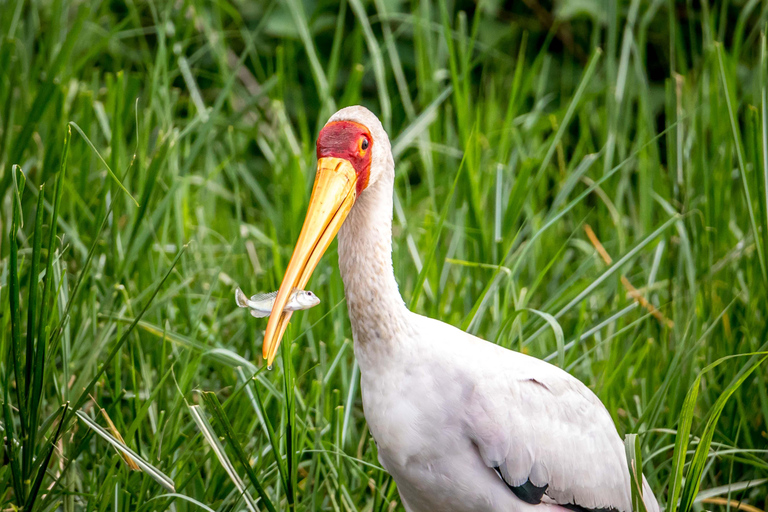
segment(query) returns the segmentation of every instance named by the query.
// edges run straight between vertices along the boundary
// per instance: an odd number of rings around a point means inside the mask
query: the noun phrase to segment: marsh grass
[[[391,136],[396,160],[394,263],[401,291],[410,308],[565,368],[596,391],[626,438],[631,468],[641,468],[667,511],[766,505],[768,399],[765,357],[768,350],[768,56],[765,33],[768,7],[757,1],[684,3],[636,0],[624,4],[559,1],[555,21],[523,5],[348,0],[331,2],[78,2],[9,0],[0,4],[0,192],[2,198],[0,374],[3,437],[0,472],[0,507],[30,510],[390,510],[400,506],[394,481],[381,469],[364,420],[342,285],[331,247],[310,284],[323,305],[294,316],[276,366],[269,372],[260,357],[264,325],[235,308],[232,290],[276,290],[301,225],[311,187],[315,135],[332,111],[361,102],[379,114]],[[657,312],[636,301],[628,282]]]

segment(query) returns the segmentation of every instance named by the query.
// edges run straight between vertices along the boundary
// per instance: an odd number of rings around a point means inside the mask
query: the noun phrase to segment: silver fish
[[[236,304],[242,308],[249,308],[250,314],[254,317],[259,318],[268,316],[271,312],[275,302],[278,292],[264,293],[253,295],[249,300],[240,288],[236,288],[235,294]],[[294,288],[284,309],[287,311],[295,311],[308,309],[319,304],[320,300],[313,292]]]

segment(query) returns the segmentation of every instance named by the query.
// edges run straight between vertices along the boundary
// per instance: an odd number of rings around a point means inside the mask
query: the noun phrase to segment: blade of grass
[[[676,222],[681,217],[678,215],[674,215],[652,233],[642,240],[586,287],[553,315],[555,319],[560,318],[573,307],[578,304],[603,282],[620,269],[625,264],[639,253],[643,249]],[[527,339],[525,343],[526,345],[539,336],[547,326],[542,326]]]
[[[739,128],[734,109],[732,103],[723,58],[723,48],[721,43],[716,43],[716,48],[718,59],[720,75],[725,95],[725,101],[728,111],[733,139],[739,167],[743,190],[745,196],[747,209],[753,234],[757,242],[756,247],[764,284],[768,289],[768,270],[763,249],[763,244],[759,243],[760,230],[758,230],[748,182],[747,181],[747,172],[744,159]]]
[[[642,452],[639,437],[635,434],[626,434],[624,442],[630,479],[632,504],[632,508],[633,512],[646,512],[645,503],[643,499],[643,475]]]
[[[106,357],[102,361],[101,365],[89,383],[83,389],[73,408],[75,411],[79,410],[88,399],[88,395],[91,389],[98,381],[106,370],[109,365],[126,341],[151,304],[161,288],[172,272],[188,245],[185,245],[177,254],[163,277],[156,287],[142,309]]]
[[[59,421],[58,426],[54,434],[48,441],[48,447],[47,452],[43,459],[43,461],[38,470],[34,482],[31,487],[25,503],[24,510],[33,510],[43,479],[45,475],[52,456],[55,450],[56,444],[61,434],[65,416],[69,406],[68,402],[60,406]]]
[[[284,437],[286,457],[286,480],[288,485],[286,489],[286,495],[289,511],[295,508],[297,490],[298,462],[295,449],[297,436],[296,416],[295,374],[291,356],[292,350],[292,341],[282,344],[281,351],[283,382],[283,391],[285,410]]]
[[[185,495],[178,493],[166,493],[150,498],[147,502],[151,501],[166,498],[178,498],[193,504],[199,507],[208,512],[217,512],[212,509],[206,505],[197,500]]]
[[[544,319],[548,325],[552,328],[555,336],[557,347],[557,365],[561,368],[565,368],[565,349],[564,336],[562,328],[556,319],[550,314],[531,308],[524,308],[524,310],[534,313]]]
[[[761,120],[763,175],[763,200],[765,207],[765,223],[763,227],[764,246],[768,251],[768,40],[764,31],[761,35],[760,63],[761,105]]]
[[[37,449],[36,443],[37,439],[36,429],[39,412],[33,401],[33,396],[31,390],[32,381],[36,378],[35,355],[36,314],[38,310],[38,303],[37,296],[38,292],[39,268],[41,253],[44,206],[44,184],[38,188],[38,197],[35,221],[31,262],[28,276],[27,325],[25,371],[25,394],[27,398],[27,417],[25,421],[28,433],[23,442],[22,472],[25,482],[31,482],[32,478],[31,473],[32,461]]]
[[[279,441],[276,435],[270,419],[266,412],[261,396],[257,388],[255,387],[256,379],[253,378],[249,380],[254,386],[254,391],[253,395],[260,411],[260,417],[264,420],[270,445],[275,458],[276,465],[279,473],[283,489],[288,489],[288,476],[286,468],[280,455],[280,446]]]
[[[686,395],[680,414],[680,418],[675,439],[675,444],[672,459],[672,471],[670,477],[671,482],[669,485],[669,512],[676,512],[679,503],[678,498],[682,489],[685,460],[688,446],[691,427],[702,376],[704,372],[702,371],[697,377]]]
[[[698,493],[702,477],[709,455],[710,447],[717,423],[728,399],[759,366],[768,359],[768,354],[753,363],[735,382],[731,383],[725,391],[721,393],[712,409],[696,450],[690,464],[681,497],[680,512],[690,512],[693,508],[695,498]],[[704,369],[710,369],[725,357]],[[740,356],[749,355],[753,356],[758,354],[741,354]]]
[[[82,137],[91,148],[105,167],[108,173],[117,185],[133,202],[138,208],[140,205],[118,178],[90,140],[79,126],[78,124],[73,121],[68,124],[75,128]]]
[[[12,169],[14,194],[11,228],[9,234],[9,285],[9,297],[11,317],[11,356],[16,384],[16,398],[19,410],[21,431],[21,438],[27,437],[27,412],[25,386],[22,361],[20,303],[19,304],[20,290],[18,256],[18,242],[17,235],[22,217],[20,197],[25,183],[25,178],[19,166],[14,165]],[[17,171],[22,178],[19,186],[17,182]]]
[[[224,448],[219,441],[218,436],[202,412],[199,405],[190,405],[188,407],[193,418],[198,427],[224,469],[234,484],[249,510],[253,512],[257,511],[256,505],[246,488],[244,483],[240,477],[226,454]]]
[[[60,169],[55,178],[54,197],[53,207],[49,224],[49,237],[47,251],[47,258],[42,300],[40,306],[40,316],[38,322],[38,328],[37,343],[35,349],[33,379],[30,400],[30,432],[33,436],[37,436],[37,426],[40,414],[39,408],[43,392],[43,380],[45,373],[46,352],[48,332],[50,321],[48,317],[48,306],[53,289],[52,281],[53,271],[54,247],[56,243],[57,224],[63,186],[63,181],[65,177],[71,130],[68,129],[65,137]],[[28,329],[32,329],[32,324],[28,324]]]
[[[444,101],[449,97],[453,90],[451,86],[447,86],[393,141],[392,142],[392,149],[393,157],[396,161],[404,150],[411,144],[418,139],[421,134],[438,118],[438,110]]]
[[[53,332],[52,338],[49,349],[52,350],[57,344],[63,332],[65,324],[69,316],[71,309],[77,301],[82,284],[89,272],[94,255],[99,243],[101,234],[108,223],[112,209],[113,202],[104,213],[100,226],[96,232],[92,243],[80,272],[67,302],[64,312],[60,316],[59,322]]]
[[[738,357],[753,356],[757,354],[736,354],[720,358],[707,366],[698,373],[696,378],[686,394],[685,400],[680,412],[680,418],[675,441],[675,445],[672,460],[672,470],[670,475],[669,494],[670,499],[668,507],[669,512],[676,512],[680,506],[681,512],[689,510],[692,502],[688,503],[689,509],[682,508],[682,503],[678,500],[684,481],[683,476],[686,455],[690,438],[691,425],[702,380],[704,375],[724,362]],[[746,371],[721,394],[710,415],[710,421],[714,416],[718,417],[728,398],[740,385],[747,376],[767,358],[763,358],[754,364]],[[699,447],[704,440],[703,436],[699,442]],[[693,500],[695,493],[687,498]],[[688,479],[692,474],[689,467]],[[706,445],[705,455],[708,450],[709,444]],[[710,424],[708,420],[705,433]],[[689,486],[687,478],[684,485]],[[687,490],[690,494],[692,489]]]
[[[310,68],[323,104],[331,113],[336,110],[335,103],[330,93],[330,89],[327,78],[319,59],[317,53],[309,28],[303,4],[297,0],[288,0],[289,8],[300,37],[310,62]]]
[[[164,488],[171,492],[176,492],[174,481],[168,476],[160,470],[155,467],[139,455],[126,445],[115,438],[106,430],[88,416],[82,410],[75,411],[76,416],[100,437],[106,441],[118,451],[131,458],[140,467],[142,471],[148,475],[160,485]]]
[[[227,441],[233,449],[238,460],[244,468],[251,483],[256,490],[265,506],[271,512],[276,512],[276,509],[250,464],[249,460],[235,434],[234,430],[221,405],[215,393],[211,392],[204,392],[202,395],[206,404],[213,412],[215,418],[220,426]]]
[[[601,48],[596,48],[588,63],[578,87],[571,100],[563,118],[559,123],[558,128],[542,161],[533,182],[538,182],[541,178],[545,169],[546,169],[555,153],[557,147],[570,124],[570,122],[582,97],[594,74],[601,56],[603,52]]]
[[[351,8],[357,18],[361,28],[370,54],[373,68],[384,127],[388,130],[391,129],[392,110],[387,87],[385,69],[380,47],[371,27],[365,8],[360,0],[348,0]]]
[[[5,384],[3,408],[5,434],[4,438],[6,446],[5,457],[7,458],[10,469],[12,486],[18,502],[23,502],[25,498],[24,488],[22,483],[23,479],[18,459],[18,452],[15,438],[13,418],[11,414],[11,405],[9,402],[9,392],[10,386],[9,377],[7,374]]]
[[[9,162],[14,163],[21,162],[25,150],[34,133],[36,126],[43,116],[54,97],[57,83],[61,78],[58,74],[64,65],[69,62],[71,52],[80,35],[80,33],[90,11],[87,6],[81,5],[78,9],[77,17],[68,32],[66,37],[50,67],[46,71],[47,79],[38,90],[28,116],[19,134],[15,139]],[[0,187],[0,191],[4,191],[7,184],[3,183]]]
[[[460,164],[450,190],[446,198],[436,227],[432,234],[433,240],[427,256],[424,260],[424,264],[418,276],[410,302],[411,308],[415,308],[422,292],[424,288],[424,283],[432,263],[439,244],[440,235],[449,212],[455,193],[458,184],[465,166],[465,157],[463,157]]]
[[[31,261],[27,283],[27,327],[26,344],[25,393],[29,398],[33,375],[36,326],[37,328],[36,315],[38,308],[37,302],[39,273],[42,245],[42,237],[44,210],[44,184],[38,188],[38,197],[34,229]],[[28,406],[32,405],[28,401]],[[33,411],[29,410],[32,415]]]

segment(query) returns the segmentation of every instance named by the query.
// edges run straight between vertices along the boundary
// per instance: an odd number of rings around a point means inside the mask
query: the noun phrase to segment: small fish
[[[253,295],[249,300],[240,288],[236,288],[235,294],[236,304],[242,308],[249,308],[252,316],[258,318],[265,317],[270,314],[274,305],[278,291]],[[320,304],[320,299],[313,292],[304,290],[293,289],[284,310],[289,311],[305,310]]]

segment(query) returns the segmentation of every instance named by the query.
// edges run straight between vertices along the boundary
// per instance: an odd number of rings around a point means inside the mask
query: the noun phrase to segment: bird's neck
[[[355,351],[362,370],[369,363],[382,360],[376,354],[382,352],[391,354],[399,341],[403,339],[408,323],[406,319],[409,313],[400,294],[394,275],[392,254],[393,179],[383,178],[371,185],[360,195],[340,231],[338,237],[339,264],[344,287],[355,344]]]

